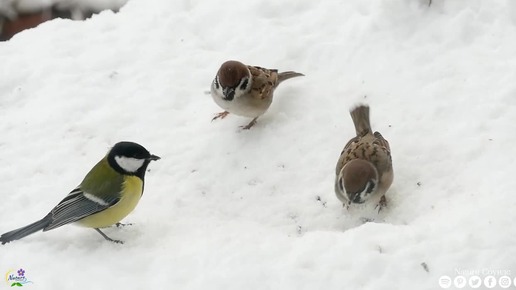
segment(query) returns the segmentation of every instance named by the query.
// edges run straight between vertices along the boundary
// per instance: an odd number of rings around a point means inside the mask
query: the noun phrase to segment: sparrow
[[[393,173],[391,153],[388,141],[378,132],[373,132],[370,125],[369,111],[369,107],[365,105],[359,105],[350,111],[351,116],[357,136],[349,140],[342,151],[336,166],[335,193],[340,201],[347,207],[352,203],[361,204],[365,202],[374,196],[381,197],[377,207],[379,211],[388,204],[384,195],[393,182]]]
[[[257,119],[266,112],[272,103],[273,93],[280,83],[288,79],[305,75],[300,73],[289,71],[279,73],[278,70],[246,65],[238,61],[231,60],[223,63],[219,69],[211,85],[211,94],[216,104],[226,111],[216,114],[212,121],[219,118],[223,119],[230,113],[241,116],[253,118],[251,122],[242,128],[247,130],[256,124]]]

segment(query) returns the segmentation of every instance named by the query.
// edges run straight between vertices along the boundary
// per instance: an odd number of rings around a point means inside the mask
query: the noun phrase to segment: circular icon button
[[[492,288],[496,287],[497,281],[497,280],[494,276],[490,275],[491,276],[486,276],[484,279],[484,286],[488,288],[488,289],[492,289]]]
[[[463,276],[458,276],[454,279],[453,283],[455,286],[455,287],[460,289],[465,287],[467,283],[467,279]]]
[[[478,276],[474,276],[476,275],[469,277],[468,283],[471,288],[475,289],[479,288],[482,284],[482,279]]]
[[[450,277],[448,276],[441,276],[439,279],[439,284],[441,288],[447,289],[451,287],[452,283],[452,281]]]
[[[505,289],[510,287],[512,285],[512,281],[510,277],[508,276],[501,276],[498,281],[499,286]]]

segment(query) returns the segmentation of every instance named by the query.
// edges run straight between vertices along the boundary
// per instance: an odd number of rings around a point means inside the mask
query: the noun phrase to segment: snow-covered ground
[[[429,8],[427,0],[316,1],[298,0],[196,1],[132,0],[118,13],[104,12],[87,21],[53,20],[0,44],[0,234],[41,218],[73,188],[116,141],[127,140],[138,142],[163,159],[150,165],[143,200],[126,221],[134,223],[131,227],[107,229],[107,235],[127,242],[123,245],[109,243],[92,230],[70,225],[0,246],[0,275],[23,268],[30,283],[26,289],[439,289],[440,276],[516,278],[515,178],[511,174],[516,162],[516,2],[509,0],[434,1]],[[334,169],[342,147],[355,134],[348,110],[357,103],[370,104],[373,129],[379,131],[390,141],[396,178],[388,193],[389,207],[377,215],[369,207],[344,209],[333,193]],[[231,59],[265,67],[299,71],[307,76],[282,83],[269,110],[250,131],[239,130],[250,120],[233,115],[211,123],[214,114],[221,111],[206,92],[221,62]],[[1,280],[0,290],[10,286]],[[375,221],[363,223],[364,217]]]

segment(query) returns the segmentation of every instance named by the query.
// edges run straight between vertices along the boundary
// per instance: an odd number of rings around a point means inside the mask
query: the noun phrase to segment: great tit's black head
[[[216,89],[222,90],[223,99],[228,101],[232,101],[236,97],[240,96],[243,92],[247,91],[250,86],[250,74],[249,70],[246,65],[238,61],[230,60],[222,64],[218,71],[214,82]]]
[[[338,185],[345,194],[350,203],[363,203],[375,192],[378,182],[378,174],[376,169],[372,163],[361,159],[355,159],[348,162],[342,169]]]
[[[124,141],[115,144],[109,152],[107,157],[110,165],[117,171],[123,174],[136,175],[140,176],[143,179],[144,174],[147,167],[150,162],[151,161],[160,159],[160,157],[149,153],[149,151],[139,144],[132,142]]]

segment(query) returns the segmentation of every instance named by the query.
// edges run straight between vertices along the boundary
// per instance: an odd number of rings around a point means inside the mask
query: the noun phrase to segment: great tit
[[[83,226],[93,228],[107,240],[117,243],[124,243],[120,241],[111,239],[99,229],[117,224],[135,208],[143,193],[144,185],[144,177],[148,166],[151,161],[160,159],[160,157],[151,154],[141,145],[131,142],[119,142],[113,146],[106,156],[95,165],[85,177],[78,187],[73,190],[55,207],[42,219],[24,227],[0,235],[0,242],[3,244],[20,239],[41,230],[48,231],[70,223],[76,223]]]

